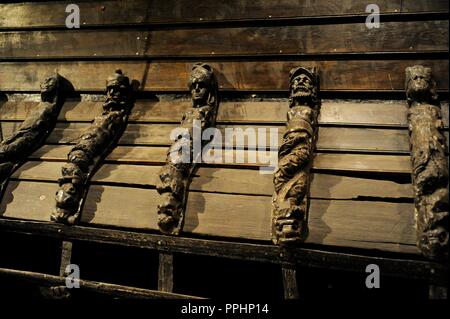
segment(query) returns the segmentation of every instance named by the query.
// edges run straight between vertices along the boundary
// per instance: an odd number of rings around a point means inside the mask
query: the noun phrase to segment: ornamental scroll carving
[[[162,201],[158,208],[158,225],[162,233],[174,235],[178,235],[183,226],[185,209],[190,178],[194,171],[197,160],[201,154],[194,154],[193,147],[193,131],[196,122],[200,123],[201,130],[214,125],[215,123],[219,102],[218,97],[218,86],[214,72],[210,65],[203,63],[197,63],[193,65],[189,79],[188,86],[191,93],[192,103],[192,108],[187,111],[183,116],[181,121],[180,130],[181,134],[177,136],[174,142],[170,148],[167,155],[166,163],[159,172],[159,180],[156,187],[158,192],[162,196]],[[188,154],[182,154],[187,148]]]
[[[54,128],[59,114],[64,103],[69,86],[69,82],[56,73],[55,75],[47,78],[42,82],[40,87],[41,101],[15,132],[0,142],[0,187],[2,191],[8,179],[21,164],[36,150],[43,145],[45,141]]]
[[[61,170],[62,176],[58,181],[60,187],[56,194],[56,207],[54,211],[51,215],[51,220],[54,221],[69,224],[73,224],[78,221],[83,200],[87,191],[89,180],[98,168],[101,162],[110,152],[115,146],[122,135],[126,127],[130,111],[133,105],[132,90],[129,78],[124,75],[121,70],[116,70],[114,75],[107,79],[106,94],[106,101],[103,105],[103,110],[102,114],[96,117],[91,125],[80,137],[78,142],[71,150],[68,155],[68,163],[64,164]]]
[[[448,259],[448,244],[449,236],[448,231],[449,201],[448,185],[449,181],[448,162],[446,154],[446,148],[441,109],[436,90],[436,83],[432,77],[432,69],[419,65],[406,68],[405,72],[406,78],[406,94],[409,107],[408,114],[412,170],[412,180],[415,199],[415,217],[417,233],[417,245],[423,254],[432,259]]]
[[[302,241],[306,238],[308,230],[307,226],[308,214],[309,173],[313,155],[317,133],[317,119],[320,108],[320,100],[319,96],[320,82],[316,69],[308,69],[300,67],[291,69],[289,91],[290,89],[289,108],[287,119],[286,130],[283,136],[283,140],[278,153],[278,167],[274,174],[273,180],[275,189],[272,200],[272,239],[274,243],[283,245]]]

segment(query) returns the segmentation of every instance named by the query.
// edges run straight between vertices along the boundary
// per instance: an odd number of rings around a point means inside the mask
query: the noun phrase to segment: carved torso
[[[425,256],[435,259],[448,259],[448,242],[449,238],[448,227],[449,218],[448,185],[449,176],[448,165],[448,159],[446,155],[446,147],[441,110],[435,91],[435,84],[431,76],[431,69],[420,66],[415,66],[406,69],[406,86],[409,105],[408,115],[410,139],[413,187],[415,198],[415,216],[417,232],[417,245]]]
[[[193,129],[194,121],[201,121],[200,127],[202,130],[210,126],[214,125],[218,107],[217,90],[217,82],[210,66],[202,63],[196,63],[193,68],[190,79],[189,88],[191,89],[193,100],[193,107],[184,113],[180,124],[180,128],[185,129],[188,135],[177,138],[169,149],[165,165],[161,169],[159,173],[159,181],[157,185],[157,190],[161,197],[161,203],[158,207],[158,224],[160,229],[163,233],[177,235],[181,231],[184,220],[184,212],[186,204],[188,186],[190,181],[190,177],[194,172],[197,154],[193,154]],[[188,150],[187,154],[182,154],[182,150]]]
[[[299,68],[292,71],[291,80],[296,75],[301,76],[305,74],[309,75],[309,81],[302,79],[297,87],[293,84],[290,109],[287,114],[286,130],[283,136],[282,144],[279,149],[278,169],[275,171],[273,181],[275,191],[272,198],[272,238],[275,244],[286,244],[303,240],[307,234],[308,201],[307,197],[309,190],[309,171],[311,164],[317,132],[317,119],[319,104],[314,90],[319,89],[312,87],[317,81],[308,69]],[[294,95],[299,91],[303,93],[298,93],[299,99]]]
[[[132,106],[132,102],[130,97],[131,87],[128,78],[124,76],[120,70],[117,70],[115,75],[108,80],[107,93],[107,100],[104,104],[102,114],[94,118],[91,125],[80,137],[77,144],[72,148],[68,155],[68,162],[61,169],[62,176],[59,180],[60,188],[56,195],[56,207],[51,216],[51,220],[71,224],[76,223],[80,214],[80,207],[84,195],[87,189],[87,183],[89,179],[98,167],[101,161],[109,152],[121,136],[126,126],[129,112]]]

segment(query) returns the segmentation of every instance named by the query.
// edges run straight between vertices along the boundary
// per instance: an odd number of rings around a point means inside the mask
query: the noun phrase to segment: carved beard
[[[293,86],[291,92],[291,97],[292,99],[300,104],[307,104],[311,102],[313,98],[313,94],[312,87],[308,85],[300,85],[296,86]]]
[[[418,102],[422,102],[431,100],[432,95],[431,90],[431,86],[428,80],[424,79],[419,79],[417,80],[411,80],[408,84],[407,94],[409,98]]]

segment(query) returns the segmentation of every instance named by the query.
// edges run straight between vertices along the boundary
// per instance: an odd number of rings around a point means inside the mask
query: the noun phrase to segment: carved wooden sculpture
[[[437,259],[448,258],[448,217],[449,213],[448,192],[449,177],[445,138],[443,134],[443,124],[440,104],[435,89],[436,85],[432,77],[431,69],[419,65],[406,68],[406,92],[409,109],[408,115],[409,125],[412,168],[412,179],[415,198],[415,216],[417,231],[417,245],[424,255],[430,258]]]
[[[51,220],[68,224],[72,224],[76,223],[79,217],[83,199],[88,187],[88,181],[98,168],[101,162],[110,152],[114,147],[122,135],[125,130],[131,108],[133,104],[132,91],[129,78],[123,75],[121,70],[116,70],[114,75],[107,80],[106,95],[106,101],[103,105],[103,110],[102,114],[96,117],[91,125],[81,136],[78,143],[73,147],[68,155],[68,162],[62,168],[62,176],[59,180],[60,188],[56,194],[56,206],[55,210],[51,215]]]
[[[2,195],[3,189],[8,179],[12,174],[27,158],[30,155],[41,146],[42,146],[48,136],[53,130],[62,106],[64,103],[66,91],[66,83],[62,77],[57,74],[44,80],[41,85],[41,101],[33,111],[13,134],[0,142],[0,186]]]
[[[278,167],[274,174],[273,180],[275,189],[272,200],[272,239],[275,244],[287,244],[304,240],[307,234],[309,179],[309,172],[314,149],[317,132],[317,118],[320,107],[319,90],[319,78],[316,70],[309,70],[301,67],[290,70],[290,88],[289,110],[287,114],[287,123],[282,144],[279,149],[279,156]]]
[[[208,64],[201,63],[197,63],[193,65],[188,84],[192,97],[193,107],[183,115],[180,128],[185,130],[185,133],[179,136],[169,150],[166,161],[159,174],[160,179],[157,185],[157,191],[162,197],[162,204],[158,205],[158,225],[162,233],[177,235],[182,228],[190,178],[195,168],[195,164],[200,154],[194,154],[193,149],[193,131],[194,121],[201,121],[201,130],[214,125],[216,117],[218,105],[218,85],[213,70]],[[190,153],[186,161],[186,156],[181,155],[182,150],[188,149]]]

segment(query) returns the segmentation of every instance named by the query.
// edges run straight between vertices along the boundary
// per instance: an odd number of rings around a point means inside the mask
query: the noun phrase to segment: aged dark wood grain
[[[281,91],[286,92],[288,88],[288,80],[285,75],[294,67],[301,65],[308,67],[318,67],[322,81],[321,86],[321,91],[403,91],[404,83],[403,71],[407,65],[422,64],[432,67],[436,72],[435,76],[439,84],[438,89],[448,90],[448,60],[380,60],[290,61],[213,61],[209,63],[217,72],[218,81],[220,90],[229,91]],[[126,71],[126,75],[132,79],[140,82],[140,88],[145,91],[187,91],[186,85],[192,63],[180,61],[162,61],[154,60],[150,62],[132,61],[126,61],[42,62],[8,62],[0,63],[0,91],[32,91],[36,90],[37,81],[50,71],[57,71],[63,76],[71,79],[75,89],[89,91],[102,91],[104,87],[104,79],[118,67]]]
[[[415,243],[415,232],[413,218],[413,204],[377,201],[337,200],[311,199],[309,227],[310,231],[307,243],[412,253],[418,253]],[[271,196],[225,194],[198,192],[191,192],[187,203],[184,232],[193,234],[256,240],[270,240]],[[155,190],[102,185],[91,185],[81,217],[82,223],[138,229],[158,230],[156,212],[160,198]],[[10,181],[0,208],[0,213],[3,217],[44,221],[49,221],[49,214],[54,204],[53,197],[58,184],[50,183],[23,181]],[[123,200],[123,193],[127,194],[127,201]]]
[[[410,52],[448,52],[448,21],[438,20],[436,21],[386,22],[381,24],[380,28],[368,29],[364,23],[313,25],[291,26],[225,28],[191,29],[147,30],[91,30],[12,32],[0,32],[0,57],[11,59],[22,59],[61,58],[76,57],[80,58],[93,57],[100,58],[123,57],[169,57],[240,56],[326,54],[349,53]]]
[[[326,125],[367,126],[408,127],[406,101],[381,100],[356,102],[351,100],[322,100],[321,111],[319,115],[319,125]],[[282,101],[273,100],[261,101],[222,101],[219,110],[217,120],[218,124],[232,123],[261,124],[281,124],[285,122],[285,118],[288,107],[287,99]],[[140,99],[136,101],[129,118],[129,122],[150,122],[179,123],[179,118],[191,105],[190,101],[185,99],[165,99],[163,95],[153,100]],[[69,100],[64,105],[59,116],[58,121],[81,122],[91,122],[94,114],[100,113],[102,106],[102,102],[77,101]],[[39,102],[17,101],[7,101],[0,104],[0,121],[21,121],[37,106]],[[441,102],[444,125],[447,129],[449,125],[449,102]]]
[[[317,145],[317,150],[365,151],[381,153],[391,152],[409,154],[408,133],[406,129],[388,129],[333,127],[321,127]],[[270,135],[274,135],[280,146],[286,128],[280,126],[232,125],[218,125],[218,129],[222,137],[221,142],[223,148],[228,142],[227,147],[257,149],[259,138],[265,139],[269,148]],[[179,126],[172,124],[129,124],[118,144],[123,145],[132,145],[167,146],[171,144],[170,133]],[[58,123],[46,142],[50,144],[76,144],[82,132],[90,126],[86,123]],[[244,132],[251,132],[255,130],[254,138],[247,138],[240,143],[230,133],[232,129]],[[1,124],[3,134],[10,134],[20,123],[14,122],[6,122]],[[279,146],[274,144],[270,148],[274,150]],[[219,142],[210,144],[219,147]],[[258,129],[266,130],[259,134]],[[444,133],[448,138],[448,132]],[[276,131],[272,134],[271,129]]]
[[[199,297],[185,295],[159,291],[145,289],[100,282],[91,281],[80,279],[80,289],[74,289],[74,294],[82,294],[82,292],[91,292],[102,295],[125,299],[199,299]],[[65,286],[66,282],[66,278],[60,276],[12,269],[0,268],[0,277],[11,277],[22,283],[25,282],[41,286]]]
[[[311,198],[345,199],[357,199],[361,197],[392,198],[413,198],[411,184],[404,184],[391,181],[320,173],[313,173],[311,184]],[[199,191],[236,194],[271,195],[273,191],[272,178],[271,174],[260,174],[258,170],[247,169],[200,167],[190,185],[190,190]],[[116,164],[104,164],[92,178],[92,182],[97,184],[120,185],[128,185],[132,187],[155,187],[160,166]],[[37,161],[29,161],[11,177],[16,180],[55,181],[59,176],[59,171],[61,164],[57,162]]]
[[[213,21],[246,20],[262,19],[269,20],[284,18],[293,18],[365,14],[366,3],[355,0],[336,1],[328,0],[316,0],[305,3],[300,3],[293,0],[286,0],[274,2],[268,2],[261,0],[231,0],[215,2],[194,2],[187,0],[134,0],[128,1],[99,1],[79,2],[80,11],[84,13],[81,22],[83,26],[136,24],[145,23],[201,23]],[[21,28],[60,27],[65,25],[65,8],[71,1],[59,1],[57,2],[16,3],[0,4],[0,28]],[[377,2],[383,13],[418,12],[448,12],[448,4],[445,0],[429,1],[417,1],[413,0],[401,1],[381,0]]]
[[[311,249],[307,245],[290,249],[288,255],[286,249],[272,245],[268,245],[240,242],[230,242],[181,237],[165,236],[156,234],[78,226],[67,227],[63,225],[39,222],[0,219],[0,229],[4,231],[27,234],[31,233],[61,240],[76,240],[120,245],[126,247],[133,247],[164,252],[185,253],[234,259],[281,264],[288,262],[295,262],[300,266],[304,266],[362,272],[368,264],[375,263],[381,267],[385,276],[393,276],[405,278],[425,280],[431,284],[444,285],[448,279],[448,269],[444,264],[414,259],[410,256],[384,257],[376,257],[369,252],[366,254],[351,252],[342,248],[337,251]]]
[[[411,164],[408,156],[394,155],[351,154],[347,154],[343,153],[339,154],[317,153],[314,158],[313,167],[315,169],[351,171],[370,172],[401,173],[405,173],[409,174],[411,170]],[[105,160],[109,163],[133,164],[162,165],[165,161],[167,147],[125,146],[117,146]],[[222,164],[218,164],[219,166],[232,167],[245,167],[254,168],[268,164],[258,161],[258,157],[255,151],[235,150],[224,150],[221,155],[219,153],[216,158],[222,158]],[[70,146],[64,145],[45,145],[29,157],[33,160],[60,161],[65,161]],[[226,156],[236,158],[236,152],[242,152],[244,159],[244,163],[227,163],[225,160]],[[256,163],[249,162],[249,158],[256,158]]]

